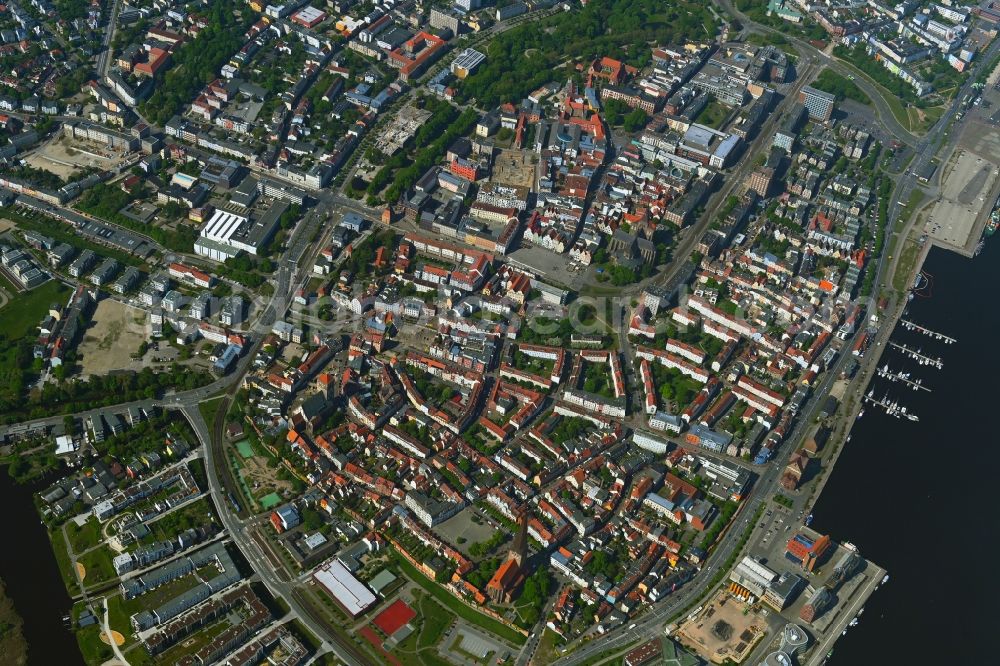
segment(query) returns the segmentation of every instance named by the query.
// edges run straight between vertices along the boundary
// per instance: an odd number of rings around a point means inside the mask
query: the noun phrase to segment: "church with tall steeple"
[[[494,574],[486,586],[486,593],[494,603],[510,603],[526,576],[528,511],[527,506],[523,506],[518,510],[517,523],[517,531],[508,553],[507,558]]]

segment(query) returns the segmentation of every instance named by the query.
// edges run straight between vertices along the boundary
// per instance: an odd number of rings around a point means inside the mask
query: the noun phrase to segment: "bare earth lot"
[[[265,459],[258,456],[240,461],[242,465],[242,475],[255,497],[259,497],[272,492],[285,496],[294,489],[290,482],[277,479],[273,469],[269,468]]]
[[[133,363],[131,356],[146,338],[144,313],[140,310],[130,307],[111,299],[106,299],[99,302],[93,317],[93,325],[87,330],[79,349],[83,375],[101,375],[113,370],[118,370],[131,367]]]
[[[679,629],[678,637],[685,646],[691,648],[701,656],[713,663],[722,663],[729,660],[738,664],[748,656],[752,647],[763,637],[768,625],[756,612],[748,611],[746,605],[730,596],[725,592],[721,592],[692,620],[685,622]]]
[[[74,142],[61,135],[26,156],[25,160],[30,166],[48,171],[55,174],[64,179],[70,179],[79,171],[86,167],[93,167],[105,170],[109,170],[115,167],[121,161],[118,154],[96,144]]]

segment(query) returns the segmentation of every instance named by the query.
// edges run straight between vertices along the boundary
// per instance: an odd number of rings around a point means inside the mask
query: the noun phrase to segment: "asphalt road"
[[[121,6],[121,0],[115,0],[110,11],[107,27],[104,38],[102,41],[102,50],[97,59],[97,71],[102,81],[109,71],[112,58],[112,54],[111,43],[115,33],[118,14]]]
[[[710,555],[701,574],[628,628],[619,628],[578,649],[554,663],[569,665],[578,664],[606,652],[623,649],[633,643],[656,635],[668,619],[708,589],[708,582],[715,567],[728,559],[758,507],[777,491],[780,466],[773,463],[758,480],[737,521]],[[879,113],[889,130],[902,141],[914,146],[916,159],[898,180],[889,209],[887,223],[889,235],[916,183],[916,174],[936,156],[940,140],[945,134],[965,95],[970,93],[972,84],[984,62],[989,64],[1000,49],[1000,40],[996,40],[980,58],[961,89],[955,96],[949,109],[924,137],[917,139],[895,122],[878,92],[859,77],[855,79],[859,86],[885,109],[887,113]],[[822,397],[826,395],[848,359],[854,340],[865,328],[861,327],[854,335],[843,343],[837,360],[802,411],[793,430],[782,449],[794,448],[804,435],[806,427],[813,422]],[[727,0],[715,0],[733,15],[740,17],[746,27],[769,32],[777,32],[753,23],[733,9]],[[885,273],[888,257],[887,247],[879,260],[875,283],[878,287],[887,279]],[[827,60],[827,65],[846,76],[850,72],[826,56],[820,56]],[[782,33],[788,39],[808,52],[816,50],[808,44]],[[691,254],[688,247],[683,257]],[[874,311],[871,303],[868,311]],[[877,287],[872,294],[880,292]],[[885,122],[886,115],[891,121]]]
[[[661,631],[665,622],[703,593],[711,590],[709,583],[720,566],[727,561],[736,549],[744,532],[756,515],[758,508],[778,491],[781,466],[775,462],[769,465],[758,479],[733,524],[712,551],[701,571],[692,581],[686,584],[635,622],[633,628],[620,628],[610,632],[573,652],[554,663],[568,666],[580,663],[609,650],[621,649],[637,641],[653,637]],[[824,380],[803,406],[792,432],[780,449],[782,455],[796,445],[804,436],[809,425],[813,423],[824,398],[841,371],[846,360],[851,357],[850,350],[853,338],[844,342],[841,349],[847,352],[841,353],[833,366],[826,374]]]
[[[823,53],[804,40],[776,29],[756,23],[734,7],[730,0],[714,0],[712,1],[730,15],[737,18],[744,25],[744,31],[760,34],[772,34],[779,35],[798,48],[800,56],[819,63],[846,77],[852,77],[855,84],[872,99],[879,118],[885,128],[901,142],[911,145],[917,144],[917,137],[901,126],[894,116],[878,89],[863,77],[855,76],[855,71],[834,58]]]
[[[186,406],[181,409],[191,424],[205,451],[205,466],[208,479],[209,492],[212,496],[223,526],[248,562],[272,595],[284,599],[289,605],[291,614],[323,641],[322,651],[331,651],[344,663],[354,666],[372,663],[369,659],[354,646],[334,635],[334,643],[327,640],[329,633],[295,593],[295,585],[281,579],[260,546],[247,532],[247,523],[239,519],[233,510],[217,472],[212,439],[212,434],[197,408]]]
[[[280,579],[257,542],[246,534],[246,524],[233,513],[212,459],[212,435],[197,408],[199,402],[235,385],[247,370],[253,354],[247,354],[233,373],[202,388],[175,394],[153,402],[161,406],[179,408],[184,412],[205,447],[210,493],[215,497],[221,520],[258,575],[271,592],[286,599],[297,617],[319,637],[330,635],[296,594],[293,585]],[[562,664],[577,664],[604,651],[620,649],[659,632],[664,622],[710,588],[709,582],[718,567],[732,555],[759,507],[776,491],[780,467],[771,464],[758,480],[735,522],[715,548],[697,577],[636,621],[633,625],[610,632],[556,662]],[[948,113],[920,140],[915,137],[896,122],[878,91],[860,76],[854,81],[871,97],[883,124],[898,140],[913,146],[917,155],[915,162],[897,182],[889,214],[890,229],[916,184],[914,175],[934,157],[936,147],[958,109],[961,99],[968,93],[974,76],[970,75],[964,87],[956,96]],[[278,270],[275,294],[258,323],[267,329],[276,317],[287,310],[292,284],[297,284],[303,275],[296,265],[308,247],[315,229],[314,210],[298,227]],[[854,72],[800,40],[781,33],[802,51],[799,83],[782,102],[762,129],[748,151],[768,139],[770,127],[819,62],[846,76]],[[842,353],[806,406],[789,441],[798,441],[849,354]],[[321,204],[353,210],[378,220],[375,210],[329,191],[318,194]],[[324,646],[348,664],[367,663],[368,659],[351,645],[325,641]],[[680,266],[679,258],[689,256],[711,214],[707,212],[681,243],[674,265]],[[712,209],[716,211],[733,187],[744,180],[750,159],[745,158],[729,176]],[[762,32],[778,32],[753,23],[734,9],[727,0],[716,0],[718,4],[743,22],[747,29]],[[995,41],[976,65],[990,61],[1000,47]],[[877,284],[883,280],[887,253],[882,254],[877,273]],[[62,416],[37,420],[30,423],[53,425],[62,421]],[[841,348],[846,351],[853,340],[847,340]],[[11,427],[1,426],[0,435]],[[99,65],[104,69],[107,63],[99,59]],[[105,42],[110,43],[110,29]],[[135,402],[114,407],[119,409]]]
[[[766,154],[772,139],[772,131],[782,118],[785,111],[796,102],[798,93],[815,71],[815,66],[807,61],[800,67],[797,80],[771,113],[761,127],[756,136],[746,148],[738,164],[728,173],[724,174],[725,181],[719,191],[715,193],[700,218],[693,225],[681,231],[683,235],[675,251],[673,260],[669,268],[653,278],[653,282],[660,285],[668,284],[675,279],[679,272],[686,269],[687,261],[699,241],[716,217],[719,210],[724,204],[727,198],[744,185],[747,176],[756,164],[752,156]]]

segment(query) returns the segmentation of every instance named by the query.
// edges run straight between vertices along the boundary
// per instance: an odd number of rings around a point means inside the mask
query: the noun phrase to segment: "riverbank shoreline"
[[[920,663],[926,656],[919,645],[889,638],[916,634],[932,636],[972,635],[982,637],[961,643],[949,656],[952,663],[976,663],[989,649],[990,599],[995,598],[1000,586],[982,567],[962,567],[946,562],[934,568],[906,545],[922,543],[932,526],[948,526],[947,546],[953,553],[987,551],[998,541],[995,527],[983,517],[992,500],[993,475],[1000,453],[988,444],[995,440],[994,424],[985,416],[995,407],[990,383],[1000,370],[1000,357],[995,352],[995,331],[1000,323],[995,286],[1000,279],[1000,247],[988,240],[981,255],[971,263],[962,253],[933,251],[929,246],[912,272],[920,271],[929,279],[910,302],[901,300],[886,308],[883,325],[893,331],[890,340],[932,359],[924,363],[899,348],[885,354],[885,343],[870,350],[872,375],[858,379],[848,392],[854,398],[856,387],[902,407],[920,418],[918,424],[866,405],[864,418],[854,423],[850,448],[844,446],[833,477],[815,502],[814,525],[832,538],[847,537],[890,572],[893,582],[875,595],[862,622],[838,643],[836,663],[864,663],[887,660],[893,663]],[[955,478],[946,475],[942,464],[956,447],[967,448],[976,461]],[[934,608],[962,609],[958,612],[916,614],[932,589]],[[899,314],[905,306],[904,320],[918,324],[917,328],[899,323]],[[933,575],[934,570],[944,575],[939,586]],[[892,379],[896,376],[907,376],[914,384]],[[878,370],[887,364],[890,371],[883,376]],[[958,506],[971,509],[964,513],[953,510]]]
[[[824,467],[820,478],[816,481],[806,505],[807,511],[811,511],[820,497],[847,443],[847,440],[863,406],[862,397],[873,381],[889,339],[903,316],[908,304],[909,289],[901,294],[893,292],[889,299],[890,314],[880,313],[866,313],[866,321],[874,314],[879,315],[879,325],[876,337],[861,360],[856,374],[849,382],[841,403],[842,415],[832,432],[831,441],[835,448],[831,458]],[[932,248],[936,247],[969,259],[975,258],[950,245],[930,240],[924,243],[905,284],[912,285],[917,275],[920,274]],[[891,274],[888,284],[892,284]]]
[[[46,528],[39,518],[33,495],[40,490],[47,481],[42,480],[21,484],[9,476],[6,469],[0,469],[0,495],[7,510],[7,532],[16,535],[16,547],[0,548],[0,578],[4,585],[6,598],[21,621],[20,629],[26,645],[24,661],[9,661],[5,650],[0,649],[0,666],[27,664],[82,664],[83,660],[75,639],[63,618],[71,612],[73,603],[66,590]]]
[[[0,666],[23,666],[28,663],[28,654],[29,646],[23,634],[23,621],[12,600],[6,593],[6,587],[0,578]]]

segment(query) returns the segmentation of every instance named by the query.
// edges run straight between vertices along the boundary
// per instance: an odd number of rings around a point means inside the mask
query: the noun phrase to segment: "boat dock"
[[[887,363],[877,371],[878,376],[891,382],[901,382],[915,391],[922,390],[929,392],[932,390],[925,386],[922,379],[911,379],[910,373],[905,373],[901,371],[892,371]]]
[[[815,643],[810,646],[806,654],[797,655],[797,662],[806,666],[820,666],[825,663],[833,650],[836,640],[847,634],[849,630],[864,621],[864,607],[878,587],[886,582],[888,577],[885,570],[869,560],[862,558],[863,565],[861,570],[839,586],[836,592],[837,605],[819,617],[812,625]],[[844,549],[840,548],[833,557],[838,557],[843,553]]]
[[[874,388],[864,398],[865,402],[882,408],[887,415],[897,418],[906,418],[914,422],[919,422],[919,417],[915,414],[908,411],[908,408],[889,398],[887,395],[881,399],[874,397]]]
[[[948,344],[952,344],[958,341],[956,339],[938,332],[932,330],[905,319],[901,319],[900,322],[902,326],[908,330],[918,332],[931,337],[936,340],[941,340]]]
[[[870,560],[849,543],[832,543],[827,562],[821,569],[814,570],[809,578],[809,590],[803,592],[779,613],[770,613],[765,622],[770,626],[766,636],[742,664],[797,664],[801,666],[820,666],[838,640],[853,628],[867,620],[865,609],[875,591],[887,581],[886,570]],[[801,617],[801,611],[812,595],[812,590],[826,587],[832,594],[830,602],[807,623]],[[784,559],[785,539],[778,539],[764,548],[771,557],[777,556]],[[785,631],[789,624],[805,630],[809,637],[808,641],[791,640]],[[818,533],[808,527],[795,527],[797,533],[814,540],[819,538]],[[787,654],[793,661],[764,658],[779,651]]]
[[[939,370],[943,368],[943,362],[940,357],[934,358],[923,355],[920,349],[913,349],[904,344],[897,343],[890,340],[888,343],[889,346],[898,350],[907,355],[911,358],[919,362],[920,365],[926,365],[935,367]]]

